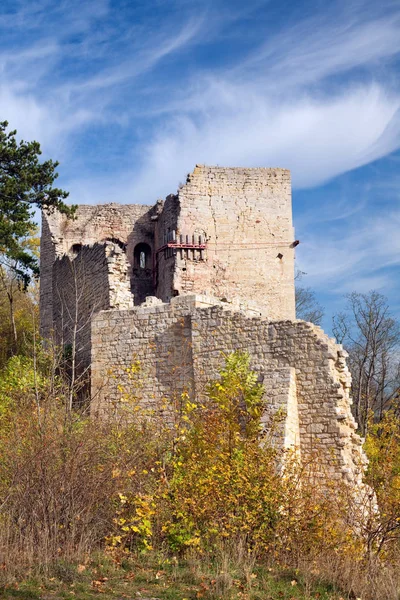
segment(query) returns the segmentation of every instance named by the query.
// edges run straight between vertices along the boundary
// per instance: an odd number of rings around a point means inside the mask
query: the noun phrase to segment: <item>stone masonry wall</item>
[[[128,262],[128,276],[135,304],[139,304],[149,295],[157,296],[165,302],[178,295],[190,293],[210,294],[220,299],[239,300],[244,304],[257,304],[262,313],[274,319],[294,318],[294,238],[291,210],[290,172],[282,169],[204,167],[198,165],[175,195],[168,196],[165,202],[159,201],[153,206],[112,204],[79,206],[74,219],[68,219],[56,211],[51,214],[43,212],[41,256],[41,326],[43,335],[48,337],[52,328],[52,264],[56,258],[75,253],[80,246],[109,241],[118,243],[125,249]],[[173,231],[177,241],[201,242],[207,245],[207,250],[162,248]],[[149,251],[146,257],[146,269],[141,269],[134,251],[139,244],[145,244]]]
[[[117,244],[110,242],[105,242],[104,247],[107,269],[109,293],[109,308],[119,310],[128,309],[133,307],[133,298],[128,276],[129,272],[129,263],[125,251]],[[96,298],[92,299],[96,302]]]
[[[253,368],[258,371],[265,384],[268,404],[272,407],[285,407],[289,414],[285,424],[284,445],[289,446],[300,437],[301,457],[308,458],[317,450],[333,477],[343,477],[361,485],[361,470],[363,457],[350,408],[349,388],[350,376],[345,363],[345,352],[314,325],[300,321],[270,322],[261,318],[226,309],[216,300],[214,306],[198,303],[193,295],[174,299],[170,304],[119,312],[107,311],[99,313],[93,320],[92,335],[92,383],[95,394],[94,410],[107,411],[107,403],[117,403],[120,395],[116,382],[129,387],[126,370],[134,359],[139,359],[142,366],[139,388],[143,403],[157,410],[167,400],[185,390],[198,399],[204,397],[205,383],[216,376],[223,362],[223,355],[237,349],[249,351]],[[118,379],[105,380],[104,375],[107,368],[111,368]]]
[[[350,409],[350,391],[351,377],[345,361],[346,352],[324,333],[322,329],[304,321],[288,321],[272,322],[254,317],[250,319],[241,313],[222,314],[217,307],[210,310],[208,315],[205,311],[197,311],[192,320],[193,338],[194,375],[197,394],[201,396],[208,378],[216,374],[222,351],[228,353],[237,349],[245,350],[250,353],[253,368],[262,373],[273,373],[283,366],[294,367],[296,374],[296,390],[298,410],[301,456],[305,458],[310,457],[314,451],[318,451],[331,471],[333,476],[340,475],[346,478],[360,480],[363,457],[360,448],[361,440],[355,432],[356,425]],[[267,397],[274,391],[267,387]]]
[[[121,387],[128,392],[140,397],[143,407],[160,412],[166,398],[171,403],[186,389],[193,396],[193,360],[191,348],[190,306],[172,303],[136,308],[132,310],[118,311],[112,310],[99,312],[92,321],[92,412],[107,415],[110,408],[118,404],[121,394]],[[133,387],[127,371],[136,360],[140,360],[140,372],[138,385]]]
[[[267,437],[277,448],[294,449],[300,457],[300,429],[297,397],[296,380],[296,372],[294,368],[285,366],[286,367],[279,367],[272,371],[264,371],[261,375],[262,381],[265,389],[274,391],[267,395],[267,406],[261,420],[264,428],[268,433]]]
[[[294,233],[292,225],[290,172],[283,169],[254,169],[209,167],[198,165],[188,177],[187,182],[178,192],[178,196],[165,205],[164,210],[171,205],[176,208],[174,214],[168,216],[168,222],[160,220],[157,226],[160,238],[167,224],[176,229],[177,238],[188,235],[191,242],[193,234],[197,242],[200,235],[208,243],[202,259],[199,252],[176,252],[176,259],[159,255],[158,273],[173,272],[172,284],[168,275],[156,294],[165,301],[176,294],[193,293],[210,294],[218,298],[239,298],[245,301],[250,299],[259,305],[270,318],[295,318],[294,291]]]
[[[363,456],[350,407],[350,375],[346,365],[346,353],[317,327],[295,319],[294,274],[294,232],[292,226],[290,172],[282,169],[208,167],[198,164],[179,191],[152,206],[122,205],[79,206],[73,221],[58,213],[43,213],[41,248],[41,332],[49,338],[54,327],[57,342],[62,346],[71,344],[76,332],[78,372],[91,372],[92,410],[104,414],[117,407],[124,392],[133,393],[148,409],[164,412],[165,419],[172,417],[167,407],[178,401],[183,390],[196,399],[205,398],[205,384],[217,375],[226,354],[238,349],[249,352],[252,366],[265,384],[267,407],[263,420],[267,424],[278,410],[285,410],[286,416],[274,433],[274,442],[281,447],[298,446],[302,457],[310,458],[317,450],[333,477],[342,477],[361,486]],[[133,390],[131,364],[140,360],[141,368]],[[184,247],[164,248],[173,238]],[[189,247],[192,243],[206,247]]]
[[[127,245],[127,254],[129,258],[136,243],[143,242],[152,243],[154,225],[151,218],[153,207],[144,205],[124,205],[111,203],[102,205],[82,205],[78,206],[74,219],[68,219],[56,211],[50,215],[44,215],[52,235],[58,256],[69,253],[74,244],[81,244],[90,245],[108,240],[118,240]]]
[[[55,326],[55,342],[62,347],[72,344],[75,337],[76,343],[76,360],[77,370],[79,374],[88,370],[90,366],[91,348],[91,319],[96,312],[110,308],[117,309],[132,308],[133,302],[127,277],[128,265],[124,251],[116,244],[109,242],[103,244],[96,244],[92,246],[84,246],[73,256],[65,255],[61,258],[56,260],[53,266],[53,318]]]
[[[158,252],[155,258],[156,286],[155,294],[166,303],[174,296],[174,276],[176,265],[176,255],[174,250]],[[178,229],[178,218],[180,211],[180,205],[178,195],[171,195],[167,197],[157,222],[155,232],[155,240],[156,248],[159,249],[165,244],[167,234]]]
[[[48,221],[44,212],[42,212],[41,236],[40,247],[40,323],[41,333],[43,337],[49,339],[53,328],[53,265],[56,258],[56,251]]]
[[[151,206],[107,204],[98,206],[86,205],[79,206],[74,219],[68,219],[56,211],[51,214],[42,213],[41,262],[40,294],[41,326],[42,335],[48,338],[53,327],[52,316],[52,298],[53,294],[52,267],[55,260],[65,255],[74,255],[78,246],[91,245],[108,240],[113,241],[119,241],[121,245],[125,245],[128,267],[127,281],[131,282],[132,278],[134,247],[140,243],[147,243],[154,252],[154,223],[151,218],[156,209]]]
[[[172,298],[170,303],[164,304],[155,299],[146,306],[136,307],[132,310],[108,310],[100,312],[92,319],[92,367],[93,411],[107,412],[107,404],[117,404],[121,395],[118,384],[130,386],[127,371],[135,360],[139,360],[141,364],[139,391],[145,406],[157,410],[165,397],[170,400],[185,391],[195,396],[192,347],[192,334],[191,315],[196,308],[208,308],[218,304],[222,311],[234,308],[238,310],[240,305],[222,303],[215,299],[206,296],[192,295]],[[111,371],[110,377],[106,376],[107,371]],[[252,314],[261,314],[256,311]]]
[[[90,334],[91,318],[95,310],[109,309],[109,287],[104,244],[91,247],[83,247],[76,257],[72,258],[66,255],[55,261],[53,268],[53,304],[54,336],[56,344],[65,349],[72,346],[74,338],[76,342],[76,362],[78,373],[82,373],[90,366],[91,341]]]

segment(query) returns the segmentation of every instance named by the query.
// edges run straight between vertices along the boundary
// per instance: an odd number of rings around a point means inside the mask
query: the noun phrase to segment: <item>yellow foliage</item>
[[[308,552],[314,547],[337,548],[344,551],[360,551],[360,537],[352,530],[343,526],[344,502],[338,502],[337,510],[332,511],[331,499],[317,480],[312,480],[313,464],[301,469],[295,454],[281,455],[267,443],[260,428],[260,417],[264,406],[263,389],[257,382],[256,374],[249,369],[249,357],[242,353],[234,353],[226,358],[226,366],[221,372],[221,379],[210,384],[208,390],[209,400],[205,408],[186,401],[183,405],[184,428],[180,428],[175,440],[174,451],[165,465],[164,476],[155,498],[161,535],[174,552],[182,552],[188,547],[198,546],[209,551],[222,539],[245,539],[250,550],[263,553],[282,551],[293,555],[301,549]],[[285,474],[277,467],[285,461]],[[340,493],[336,485],[335,496]],[[319,462],[316,456],[314,466]]]
[[[368,432],[364,447],[369,459],[367,475],[367,482],[375,492],[380,512],[380,517],[374,526],[369,529],[369,548],[378,552],[387,551],[387,547],[393,550],[393,544],[386,543],[399,539],[400,531],[400,419],[398,406],[394,406],[386,412],[379,423],[374,423],[372,414],[370,414]]]

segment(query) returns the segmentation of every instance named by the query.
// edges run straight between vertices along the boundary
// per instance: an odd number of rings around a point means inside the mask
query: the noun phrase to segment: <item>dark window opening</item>
[[[72,245],[71,248],[70,252],[75,256],[80,252],[82,248],[82,244],[80,243],[76,243]]]
[[[154,295],[154,287],[152,266],[152,254],[151,247],[145,243],[139,243],[134,247],[133,265],[131,285],[131,289],[134,296],[134,301],[135,305],[139,305],[144,301],[146,297]]]
[[[134,268],[142,270],[151,269],[151,249],[149,245],[145,243],[140,243],[135,246],[134,252]]]

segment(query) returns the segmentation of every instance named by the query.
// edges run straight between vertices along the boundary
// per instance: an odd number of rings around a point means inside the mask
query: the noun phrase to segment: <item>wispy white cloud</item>
[[[345,230],[333,232],[328,236],[311,222],[308,229],[303,231],[306,241],[299,247],[298,254],[299,268],[307,273],[307,284],[321,290],[331,289],[334,294],[341,294],[356,290],[363,292],[373,289],[384,289],[389,290],[398,283],[391,269],[400,266],[400,237],[397,233],[400,229],[400,209],[382,211],[377,214],[366,214],[353,220]]]
[[[82,2],[67,0],[55,4],[49,0],[39,0],[35,2],[21,2],[18,10],[0,12],[0,23],[5,31],[12,31],[21,40],[21,31],[25,32],[27,38],[17,43],[12,34],[8,42],[0,43],[0,114],[19,130],[19,134],[26,138],[33,136],[41,141],[43,148],[50,154],[66,146],[79,127],[110,123],[127,123],[136,101],[128,102],[126,96],[128,88],[131,97],[140,92],[140,87],[133,82],[141,75],[143,86],[149,85],[144,77],[171,55],[178,54],[193,43],[204,27],[205,10],[187,11],[180,15],[173,11],[170,18],[156,26],[157,22],[141,24],[134,19],[128,23],[123,23],[123,15],[111,14],[108,0],[87,0]],[[100,20],[107,15],[102,31],[92,27],[94,21]],[[116,113],[113,106],[125,98],[126,108]],[[14,18],[14,28],[8,27]]]
[[[291,168],[295,187],[314,186],[344,172],[369,163],[400,147],[400,88],[393,85],[388,70],[384,81],[381,76],[382,65],[400,52],[400,11],[393,12],[393,3],[384,3],[378,8],[367,2],[354,2],[350,10],[346,4],[337,3],[323,13],[300,21],[270,36],[249,55],[234,65],[215,74],[208,72],[199,75],[187,86],[187,90],[159,106],[159,115],[166,115],[164,127],[156,133],[144,149],[145,160],[133,191],[142,197],[150,189],[159,194],[170,188],[197,162],[237,165],[280,165]],[[365,70],[362,77],[350,75],[356,68]],[[154,183],[153,171],[163,175]],[[332,83],[327,78],[342,77]],[[157,115],[157,108],[149,108]]]
[[[138,0],[132,3],[104,0],[5,0],[0,7],[0,119],[7,119],[25,139],[39,139],[46,154],[62,160],[63,186],[71,191],[71,202],[151,202],[173,191],[197,162],[234,166],[283,166],[291,169],[294,188],[310,188],[386,156],[400,147],[400,86],[398,76],[400,49],[400,7],[397,0],[337,0],[319,5],[307,0],[292,5],[283,18],[278,0]],[[368,190],[368,199],[375,195],[375,205],[346,193],[331,202],[321,195],[319,202],[298,215],[299,267],[308,273],[305,284],[337,294],[357,289],[364,292],[372,288],[390,289],[396,283],[392,272],[400,267],[400,222],[398,181],[394,175]],[[389,196],[384,213],[376,209],[377,194]]]
[[[59,37],[87,30],[93,22],[107,15],[110,9],[110,0],[60,0],[56,2],[52,0],[3,0],[0,9],[0,25],[4,32],[3,38],[8,38],[15,34],[23,44],[25,40],[20,37],[21,30],[26,37],[36,31],[47,36],[49,25],[59,25],[58,30],[53,32]]]
[[[329,224],[342,221],[347,222],[350,218],[360,214],[367,209],[367,204],[364,198],[354,197],[354,192],[350,195],[346,194],[342,196],[335,196],[332,201],[331,197],[324,203],[320,204],[318,212],[316,212],[314,204],[311,208],[303,208],[300,215],[296,217],[296,227],[300,230],[305,230],[312,222],[314,229]]]
[[[110,67],[101,71],[93,77],[87,78],[80,82],[74,83],[69,82],[65,86],[70,93],[73,92],[85,93],[89,90],[92,91],[97,89],[108,88],[132,79],[151,70],[163,59],[169,55],[181,50],[194,39],[196,35],[201,29],[204,22],[204,15],[199,15],[197,19],[192,19],[184,25],[178,33],[174,32],[170,32],[168,36],[157,36],[156,39],[149,39],[143,46],[136,50],[135,55],[124,61],[117,66]]]
[[[231,84],[225,88],[220,80],[213,88],[213,103],[218,104],[218,109],[208,110],[206,103],[193,120],[188,114],[181,114],[170,121],[167,127],[156,135],[146,149],[144,165],[133,188],[135,194],[145,197],[152,188],[158,194],[175,189],[177,181],[181,180],[196,162],[234,166],[283,166],[291,169],[293,182],[296,187],[314,186],[339,174],[368,163],[396,149],[400,144],[400,138],[397,117],[400,106],[400,95],[388,93],[378,84],[359,85],[335,96],[314,98],[306,96],[279,102],[262,94],[256,85],[243,87],[238,83],[234,92]],[[159,174],[156,183],[153,175],[155,171]]]
[[[47,154],[55,153],[57,157],[65,154],[69,136],[81,127],[97,120],[98,115],[89,109],[79,108],[70,112],[66,111],[55,101],[49,100],[41,102],[34,94],[21,92],[18,86],[9,85],[0,83],[0,115],[4,115],[9,122],[11,128],[17,128],[19,137],[29,140],[38,139]]]
[[[334,3],[323,12],[301,21],[271,37],[240,66],[249,69],[265,69],[265,74],[271,79],[279,77],[279,86],[305,85],[325,78],[331,75],[337,75],[359,67],[363,67],[371,63],[377,65],[382,61],[394,56],[400,51],[400,14],[396,13],[386,16],[376,16],[370,3],[363,3],[357,7],[355,2],[350,11],[344,6],[342,11],[337,11],[338,5]],[[384,15],[386,6],[381,6]]]
[[[339,1],[310,17],[290,19],[276,31],[265,22],[265,33],[258,29],[258,42],[225,62],[206,60],[192,70],[171,69],[168,81],[162,76],[166,60],[179,59],[195,47],[224,37],[224,19],[231,25],[250,14],[268,15],[271,3],[262,0],[233,6],[226,20],[228,4],[177,0],[168,4],[167,18],[156,20],[157,11],[143,3],[148,21],[143,24],[134,11],[130,24],[123,23],[123,15],[113,13],[107,0],[77,2],[64,0],[57,5],[47,0],[38,0],[32,3],[22,2],[16,22],[21,29],[27,21],[43,24],[47,12],[52,23],[60,19],[65,28],[52,40],[47,33],[14,54],[8,49],[0,53],[3,74],[0,91],[0,109],[27,137],[32,134],[42,140],[50,152],[67,143],[78,127],[124,123],[129,128],[141,130],[140,150],[132,164],[119,169],[118,180],[124,182],[125,188],[117,191],[120,201],[130,201],[132,197],[148,201],[172,191],[196,162],[232,165],[277,165],[291,168],[295,187],[310,187],[386,155],[400,146],[400,89],[391,79],[390,60],[400,52],[400,12],[395,3],[385,0],[378,4],[366,0],[349,3]],[[105,197],[116,187],[114,173],[100,183]],[[109,17],[102,30],[91,25],[105,15]],[[69,55],[76,61],[67,70],[62,62]],[[83,32],[80,41],[73,44],[69,36]],[[79,189],[81,182],[70,181],[72,188]],[[164,2],[153,2],[156,7],[167,6]]]

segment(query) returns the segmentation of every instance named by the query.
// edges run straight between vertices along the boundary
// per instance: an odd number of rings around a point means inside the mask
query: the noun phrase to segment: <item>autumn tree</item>
[[[36,282],[30,284],[28,289],[24,286],[19,274],[19,261],[2,254],[2,263],[0,267],[0,337],[2,349],[0,356],[0,364],[13,354],[21,353],[37,324],[37,286]],[[39,258],[39,246],[38,227],[32,226],[28,236],[20,240],[21,247],[34,258]]]
[[[374,489],[380,510],[380,518],[376,523],[369,536],[369,545],[373,544],[377,553],[389,549],[396,551],[395,543],[400,541],[400,421],[398,401],[394,401],[391,407],[383,414],[382,418],[378,423],[374,422],[371,415],[364,448],[369,460],[366,476],[367,483]]]
[[[347,296],[347,305],[345,311],[333,317],[333,332],[338,342],[343,343],[349,353],[349,365],[352,375],[352,392],[354,403],[354,415],[359,425],[361,433],[365,434],[367,427],[369,409],[373,411],[376,419],[380,420],[396,394],[399,387],[400,377],[398,349],[400,344],[400,332],[399,323],[391,316],[386,297],[375,291],[371,291],[367,294],[353,292]]]
[[[0,122],[0,265],[7,270],[12,270],[25,288],[33,276],[38,274],[38,259],[24,243],[31,233],[35,208],[52,210],[56,209],[69,216],[74,213],[75,207],[66,205],[64,201],[68,196],[67,192],[59,188],[53,187],[54,182],[58,176],[56,170],[58,163],[51,160],[40,162],[41,149],[39,143],[35,141],[29,142],[22,140],[18,143],[16,137],[16,131],[7,131],[8,122]]]

